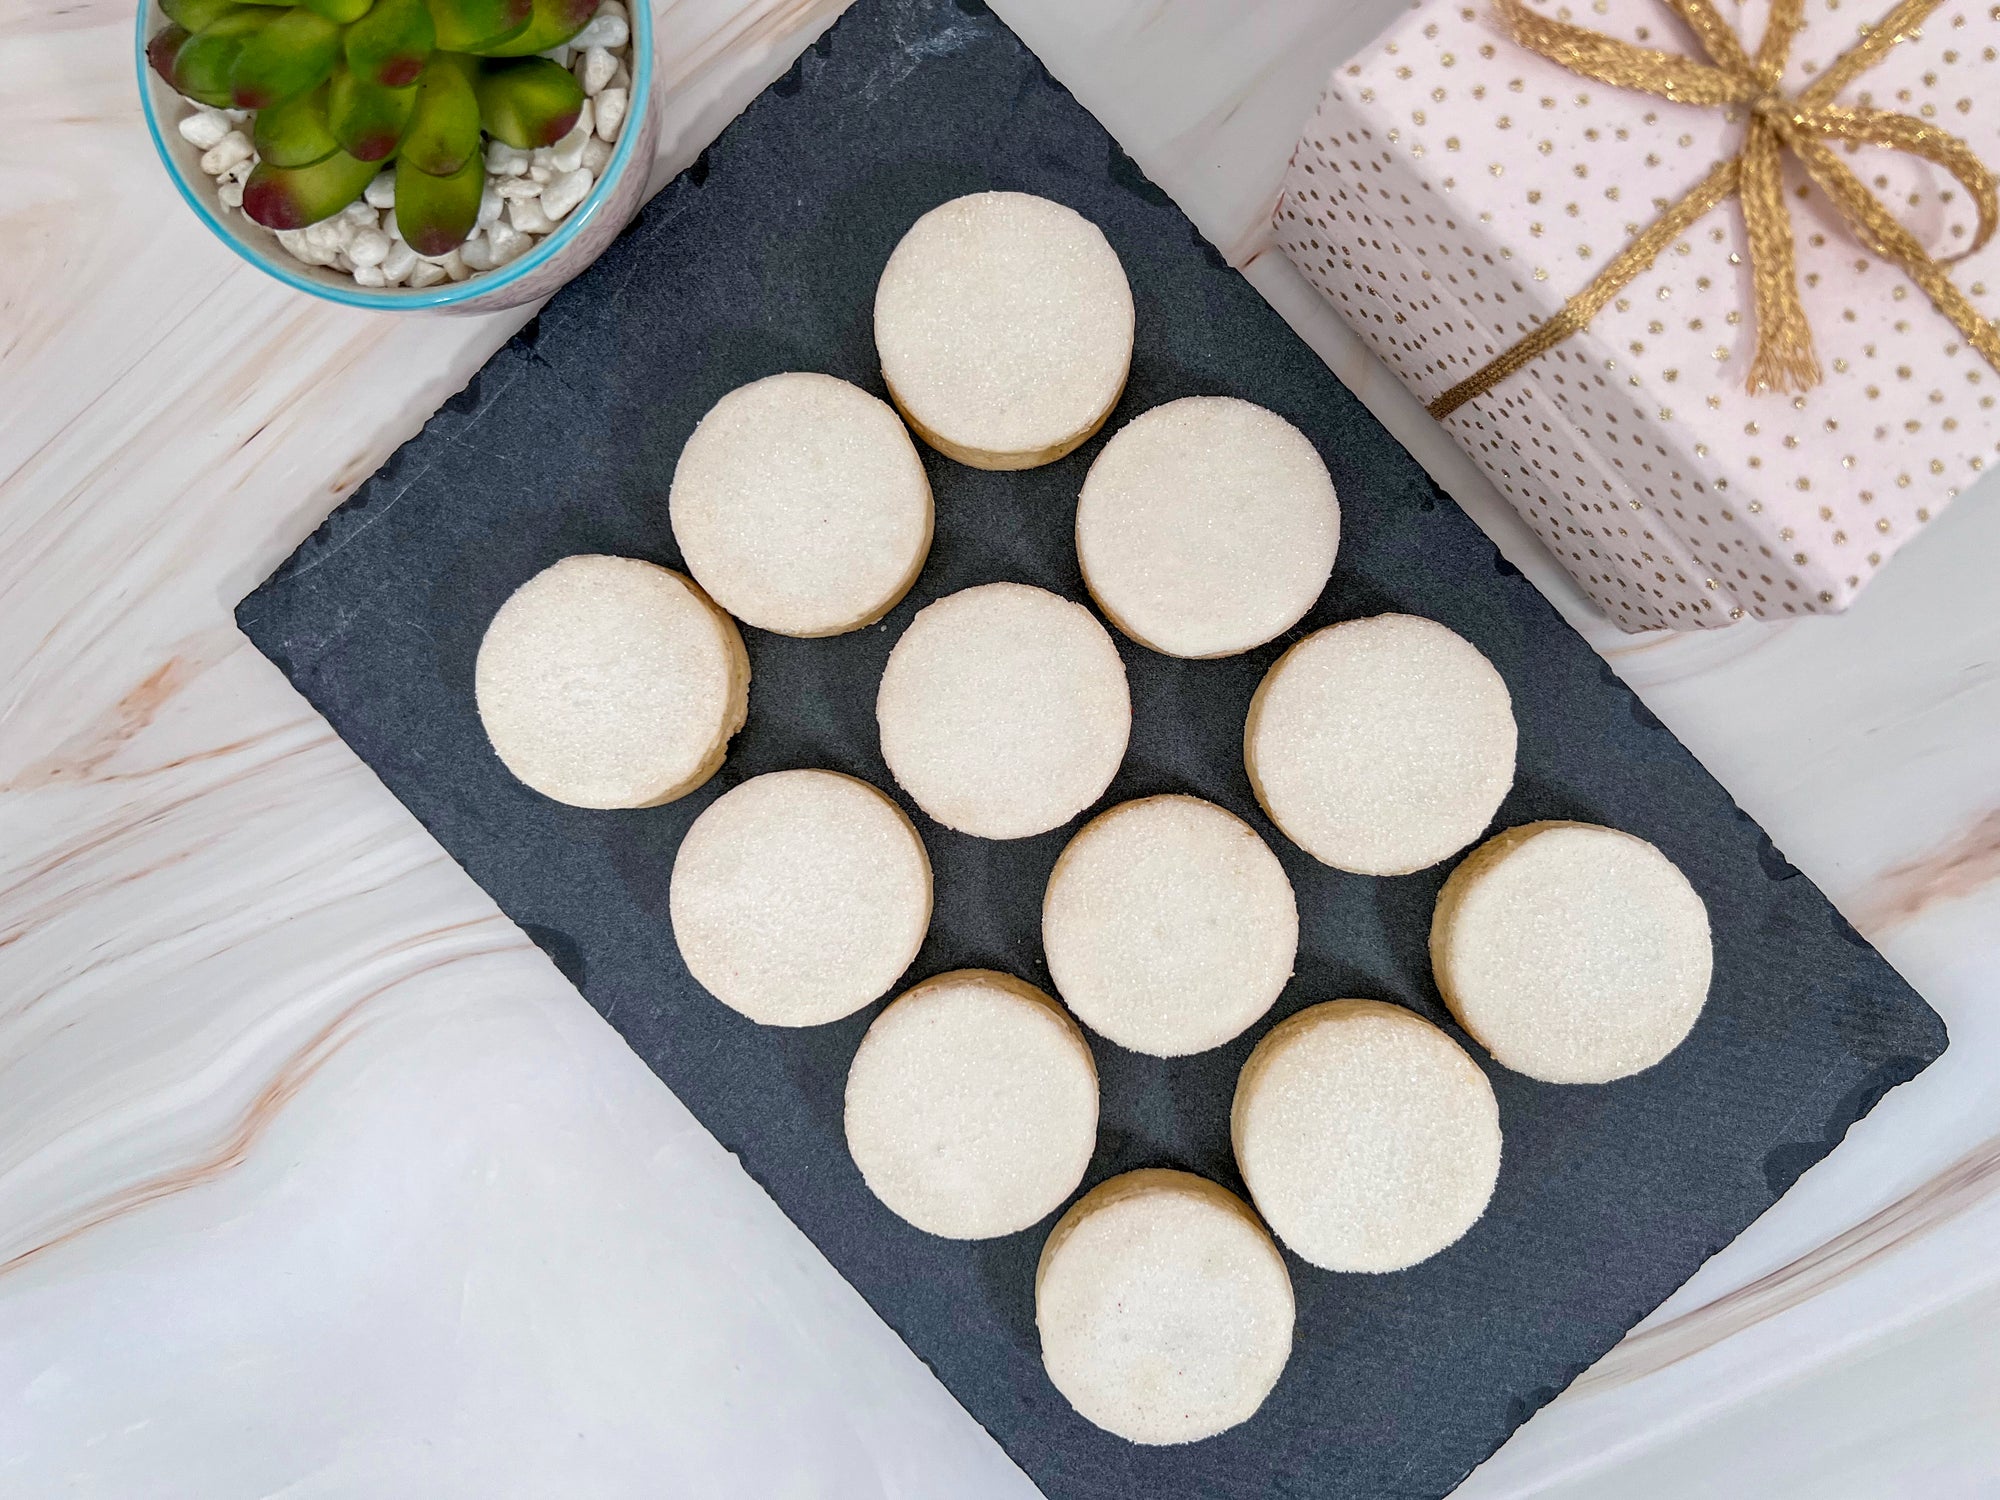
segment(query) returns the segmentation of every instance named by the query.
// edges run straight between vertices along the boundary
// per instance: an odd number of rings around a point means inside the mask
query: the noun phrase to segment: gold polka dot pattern
[[[1444,423],[1599,605],[1627,629],[1709,627],[1843,609],[1889,555],[2000,454],[2000,379],[1900,273],[1865,250],[1793,162],[1786,162],[1800,285],[1826,382],[1802,396],[1743,390],[1754,342],[1748,256],[1741,216],[1732,204],[1709,214],[1579,335],[1452,414]],[[1409,387],[1426,402],[1468,376],[1562,306],[1665,207],[1740,146],[1741,113],[1678,105],[1582,79],[1515,46],[1474,0],[1431,0],[1400,21],[1367,55],[1337,69],[1289,169],[1275,223],[1280,245]],[[1938,121],[2000,170],[2000,109],[1988,104],[2000,49],[2000,5],[1949,0],[1840,99]],[[1908,155],[1846,146],[1848,164],[1940,259],[1973,236],[1975,207],[1949,175]],[[1666,8],[1648,0],[1538,1],[1537,8],[1638,44],[1698,57],[1699,48]],[[1888,0],[1807,0],[1808,25],[1794,45],[1786,87],[1802,87],[1886,9]],[[1953,267],[1957,285],[1990,317],[2000,273],[2000,243]],[[1751,51],[1762,34],[1768,0],[1723,6]]]

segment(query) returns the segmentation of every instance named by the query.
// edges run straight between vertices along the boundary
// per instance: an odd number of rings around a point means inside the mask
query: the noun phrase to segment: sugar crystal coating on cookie
[[[1390,614],[1325,627],[1300,641],[1272,666],[1252,700],[1245,736],[1246,765],[1259,802],[1288,837],[1325,864],[1364,875],[1402,875],[1431,866],[1472,842],[1490,822],[1513,781],[1517,731],[1505,682],[1477,648],[1441,624],[1421,617]]]
[[[521,585],[496,613],[482,640],[474,670],[477,709],[496,755],[521,782],[558,801],[599,810],[657,805],[693,791],[720,766],[729,739],[746,719],[750,663],[734,623],[688,580],[673,571],[632,558],[582,554],[560,560]]]
[[[1121,1046],[1155,1056],[1181,1056],[1218,1046],[1241,1032],[1269,1010],[1290,977],[1298,943],[1298,915],[1291,885],[1277,859],[1249,825],[1215,804],[1186,795],[1163,795],[1120,804],[1095,818],[1078,833],[1058,860],[1045,891],[1042,925],[1045,953],[1058,991],[1083,1023]]]
[[[1010,582],[970,587],[919,610],[891,652],[878,689],[877,717],[884,757],[897,781],[933,819],[960,831],[996,840],[1026,837],[1052,829],[1076,816],[1105,792],[1123,760],[1132,714],[1124,669],[1109,635],[1085,608],[1041,589]]]
[[[1290,1278],[1277,1248],[1246,1204],[1215,1184],[1182,1171],[1147,1169],[1109,1179],[1072,1206],[1049,1236],[1036,1273],[1036,1318],[1045,1369],[1056,1388],[1087,1421],[1137,1444],[1168,1445],[1198,1441],[1234,1427],[1253,1415],[1276,1384],[1292,1349],[1295,1307]]]
[[[1280,1240],[1298,1256],[1323,1269],[1352,1272],[1395,1272],[1426,1259],[1460,1239],[1483,1212],[1494,1190],[1501,1158],[1501,1131],[1494,1091],[1476,1064],[1441,1030],[1405,1009],[1373,1001],[1336,1001],[1313,1006],[1290,1017],[1262,1038],[1241,1071],[1230,1120],[1233,1146],[1252,1199]]]
[[[1339,506],[1325,465],[1309,440],[1288,422],[1261,407],[1229,397],[1187,397],[1151,408],[1122,427],[1097,455],[1083,485],[1075,524],[1079,560],[1090,592],[1119,629],[1151,648],[1175,656],[1203,658],[1237,654],[1281,635],[1309,612],[1328,582],[1339,539]]]
[[[878,285],[873,322],[883,373],[892,397],[924,439],[954,458],[986,468],[1021,468],[1052,461],[1095,432],[1118,399],[1130,364],[1134,325],[1132,294],[1117,256],[1096,226],[1067,207],[1033,195],[986,191],[947,201],[918,219],[892,253]]]
[[[931,870],[921,839],[904,813],[881,791],[855,778],[824,770],[793,770],[759,775],[734,788],[705,809],[685,834],[673,866],[668,905],[676,944],[695,979],[725,1004],[759,1023],[790,1026],[818,1025],[847,1015],[885,994],[915,958],[927,929],[932,905]]]
[[[1095,1146],[1098,1105],[1097,1073],[1087,1044],[1072,1019],[1049,996],[1012,976],[986,970],[962,970],[934,977],[897,998],[872,1024],[851,1063],[843,1115],[849,1150],[870,1190],[890,1209],[917,1228],[951,1239],[979,1239],[1014,1233],[1051,1214],[1079,1184]]]
[[[683,448],[673,476],[669,504],[673,533],[691,573],[716,602],[746,624],[788,635],[822,636],[854,629],[881,617],[908,590],[927,555],[932,533],[932,497],[921,461],[902,421],[887,404],[846,382],[822,374],[795,372],[766,377],[727,393],[703,418]]]
[[[1453,873],[1440,894],[1430,939],[1434,971],[1445,1000],[1465,1029],[1503,1065],[1547,1083],[1603,1083],[1639,1072],[1662,1060],[1684,1040],[1703,1008],[1712,977],[1713,953],[1706,907],[1683,873],[1651,843],[1615,829],[1571,822],[1544,822],[1506,830],[1475,850]]]

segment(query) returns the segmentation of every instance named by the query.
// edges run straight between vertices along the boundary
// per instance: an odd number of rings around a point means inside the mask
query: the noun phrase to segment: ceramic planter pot
[[[146,0],[137,11],[135,57],[145,122],[159,157],[184,200],[213,235],[246,260],[292,288],[335,303],[380,311],[440,310],[487,313],[545,298],[594,260],[636,213],[645,195],[660,128],[661,106],[656,83],[653,18],[647,0],[630,0],[632,92],[626,122],[604,172],[586,199],[553,230],[513,261],[460,282],[444,282],[425,288],[367,288],[335,269],[304,265],[283,249],[271,233],[218,201],[216,182],[199,168],[202,152],[182,138],[175,124],[188,106],[148,65],[144,46],[165,21],[156,0]]]

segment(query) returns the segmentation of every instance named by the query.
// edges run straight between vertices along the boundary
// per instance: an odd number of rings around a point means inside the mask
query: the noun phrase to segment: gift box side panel
[[[1460,205],[1423,170],[1422,153],[1398,150],[1404,132],[1372,88],[1336,78],[1329,86],[1289,165],[1274,222],[1282,249],[1337,306],[1411,391],[1426,402],[1465,377],[1543,320],[1552,310],[1513,259],[1514,252],[1477,220],[1477,209]]]
[[[1791,590],[1762,580],[1749,555],[1758,543],[1730,539],[1709,528],[1728,512],[1682,464],[1656,428],[1627,423],[1633,446],[1609,450],[1570,419],[1567,403],[1549,398],[1548,386],[1556,381],[1591,390],[1600,409],[1626,399],[1595,349],[1575,340],[1545,357],[1543,369],[1530,369],[1449,416],[1444,425],[1509,500],[1533,525],[1557,558],[1601,608],[1626,630],[1719,628],[1765,612],[1769,601]],[[1731,552],[1742,555],[1745,567],[1731,565]]]
[[[1378,138],[1393,129],[1335,84],[1295,154],[1275,220],[1280,246],[1412,392],[1427,400],[1533,327],[1532,293],[1506,247],[1485,243],[1396,152],[1377,149]],[[1559,405],[1542,398],[1544,381],[1574,382],[1602,394],[1606,383],[1574,349],[1557,349],[1547,370],[1530,370],[1452,420],[1454,435],[1599,605],[1625,628],[1728,624],[1742,604],[1705,580],[1714,577],[1634,484],[1599,461]],[[1647,475],[1658,465],[1665,484],[1689,483],[1663,452],[1642,462]],[[1497,400],[1513,418],[1496,418],[1487,408]]]

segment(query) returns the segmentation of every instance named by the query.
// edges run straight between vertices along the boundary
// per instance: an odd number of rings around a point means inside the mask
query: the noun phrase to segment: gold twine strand
[[[1735,196],[1742,202],[1753,291],[1756,345],[1746,385],[1748,391],[1804,391],[1822,382],[1822,374],[1797,282],[1793,225],[1783,191],[1782,156],[1793,154],[1863,245],[1899,266],[1987,363],[2000,372],[2000,332],[1960,292],[1943,267],[1986,246],[2000,224],[2000,193],[1994,177],[1962,139],[1908,115],[1831,103],[1835,94],[1910,37],[1942,0],[1903,0],[1798,96],[1779,89],[1791,46],[1804,21],[1804,0],[1775,0],[1754,59],[1709,0],[1666,0],[1705,52],[1708,61],[1642,47],[1534,12],[1519,0],[1497,0],[1500,15],[1516,43],[1581,76],[1697,107],[1746,107],[1748,114],[1741,148],[1659,216],[1552,317],[1429,405],[1430,414],[1441,419],[1586,327],[1598,312],[1711,209]],[[1972,245],[1942,261],[1935,259],[1838,158],[1825,141],[1871,144],[1914,155],[1946,171],[1969,192],[1978,213]]]

